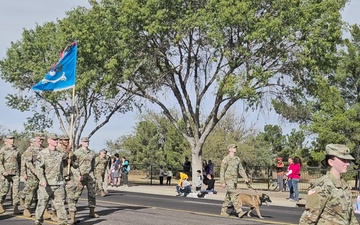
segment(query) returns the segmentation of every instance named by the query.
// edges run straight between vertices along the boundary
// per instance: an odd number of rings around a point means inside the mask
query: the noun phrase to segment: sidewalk
[[[177,193],[174,186],[158,185],[135,185],[130,186],[126,187],[127,186],[113,187],[109,186],[107,190],[114,190],[132,192],[136,192],[150,194],[155,194],[169,196],[176,196]],[[249,192],[261,194],[264,193],[268,195],[273,202],[268,204],[271,206],[272,205],[290,207],[297,207],[296,203],[285,199],[289,196],[289,192],[264,191],[259,190],[255,190],[238,189],[239,193],[240,192],[250,193]],[[225,197],[225,190],[219,186],[215,189],[219,192],[216,194],[207,194],[204,198],[216,200],[223,201]],[[306,200],[306,195],[300,193],[300,199],[299,204],[305,204]]]

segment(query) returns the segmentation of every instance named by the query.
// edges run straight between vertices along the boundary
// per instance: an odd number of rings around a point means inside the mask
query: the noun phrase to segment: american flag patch
[[[312,189],[308,191],[308,195],[312,195],[312,194],[316,193],[316,190],[314,189]]]

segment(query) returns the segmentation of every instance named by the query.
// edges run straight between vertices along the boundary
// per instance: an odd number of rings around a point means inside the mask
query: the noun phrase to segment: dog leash
[[[258,195],[259,193],[251,186],[250,182],[246,182],[247,187],[251,189],[257,193]]]

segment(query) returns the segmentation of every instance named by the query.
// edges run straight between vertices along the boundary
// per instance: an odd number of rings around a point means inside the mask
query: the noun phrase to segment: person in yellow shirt
[[[191,193],[191,185],[189,181],[188,180],[188,175],[182,172],[180,172],[179,176],[179,180],[176,186],[176,190],[178,193],[177,197],[178,196],[182,196],[186,197],[187,195],[187,194]]]

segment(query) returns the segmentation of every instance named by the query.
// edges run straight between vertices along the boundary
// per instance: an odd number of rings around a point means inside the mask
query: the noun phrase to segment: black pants
[[[160,184],[161,185],[163,185],[163,176],[159,176]]]
[[[173,177],[167,177],[166,184],[167,185],[171,185],[171,178]]]

